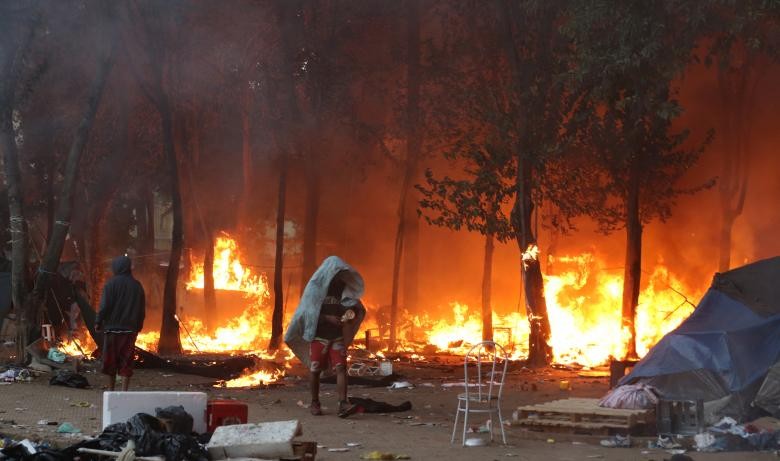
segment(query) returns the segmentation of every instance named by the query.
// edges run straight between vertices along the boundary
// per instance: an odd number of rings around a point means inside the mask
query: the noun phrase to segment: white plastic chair
[[[488,413],[490,417],[490,438],[492,442],[494,425],[493,413],[497,414],[499,424],[501,428],[502,442],[506,445],[505,431],[500,407],[502,391],[508,363],[507,356],[503,347],[492,341],[483,341],[473,346],[467,354],[464,360],[464,376],[465,392],[458,395],[458,405],[451,440],[453,444],[460,414],[464,412],[462,445],[465,446],[468,424],[469,413]],[[474,368],[470,374],[469,365]],[[503,366],[499,363],[503,361]]]

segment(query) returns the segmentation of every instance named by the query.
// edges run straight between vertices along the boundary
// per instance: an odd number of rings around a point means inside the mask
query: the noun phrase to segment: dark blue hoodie
[[[99,311],[97,315],[96,322],[100,329],[107,331],[122,331],[141,332],[145,316],[145,295],[142,285],[132,275],[130,258],[126,256],[119,256],[112,261],[112,268],[114,275],[104,286]]]

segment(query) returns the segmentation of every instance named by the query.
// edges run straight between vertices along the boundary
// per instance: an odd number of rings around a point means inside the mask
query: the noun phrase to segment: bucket
[[[380,362],[380,374],[384,376],[388,376],[392,374],[393,373],[393,369],[392,362],[388,361],[384,361]]]

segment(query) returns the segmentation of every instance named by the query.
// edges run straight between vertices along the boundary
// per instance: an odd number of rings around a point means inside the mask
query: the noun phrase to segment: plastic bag
[[[193,431],[193,417],[184,410],[183,406],[179,405],[180,406],[171,406],[163,408],[155,408],[156,417],[164,423],[167,429],[167,432],[178,434],[191,434]]]
[[[66,354],[62,352],[55,348],[51,348],[48,352],[47,357],[48,359],[57,363],[64,363],[66,359]]]
[[[75,388],[86,388],[90,387],[88,380],[84,376],[69,370],[59,370],[55,376],[50,379],[50,385],[58,385]]]
[[[599,406],[608,408],[631,409],[646,409],[655,408],[658,402],[658,398],[656,389],[645,384],[639,383],[635,384],[618,386],[614,389],[599,402]]]

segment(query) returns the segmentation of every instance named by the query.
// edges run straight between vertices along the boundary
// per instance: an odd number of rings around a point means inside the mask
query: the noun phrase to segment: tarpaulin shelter
[[[716,416],[727,415],[741,418],[745,416],[769,370],[780,358],[780,256],[750,264],[727,272],[715,274],[711,287],[702,298],[693,313],[675,329],[662,338],[619,384],[628,384],[640,381],[656,387],[665,400],[704,400],[709,414]]]

